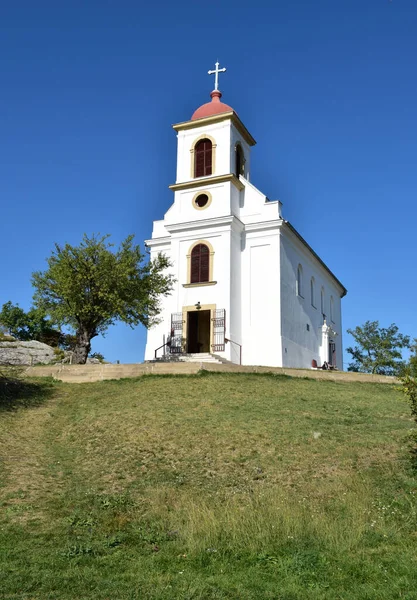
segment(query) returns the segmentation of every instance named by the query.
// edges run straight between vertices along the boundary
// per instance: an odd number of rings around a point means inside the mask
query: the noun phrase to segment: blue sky
[[[116,244],[132,232],[140,244],[151,235],[152,221],[161,218],[174,198],[168,187],[175,179],[176,138],[170,124],[188,119],[196,108],[208,100],[213,83],[207,72],[218,58],[227,71],[220,81],[224,101],[233,106],[258,143],[253,151],[251,181],[271,199],[281,199],[285,215],[349,289],[343,305],[345,331],[371,318],[386,326],[395,321],[402,332],[417,337],[416,309],[417,125],[417,2],[413,0],[337,0],[214,1],[207,3],[188,1],[149,3],[126,0],[73,0],[69,2],[16,0],[0,6],[0,187],[1,259],[0,305],[9,299],[27,309],[32,301],[31,272],[44,268],[55,242],[77,244],[85,233],[110,233]],[[100,351],[111,361],[136,362],[142,361],[146,331],[120,325],[93,341],[93,350]],[[352,342],[344,333],[344,347]]]

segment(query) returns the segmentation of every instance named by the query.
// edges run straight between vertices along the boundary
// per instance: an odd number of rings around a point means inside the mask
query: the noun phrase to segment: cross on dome
[[[213,70],[209,70],[208,73],[210,75],[215,74],[215,85],[214,90],[218,91],[218,77],[219,73],[224,72],[226,72],[226,68],[223,68],[219,69],[219,62],[216,62],[215,65],[215,69]]]
[[[215,64],[215,69],[207,71],[209,75],[215,75],[215,86],[210,95],[211,101],[199,107],[192,115],[191,120],[195,120],[228,112],[234,112],[233,108],[221,101],[222,94],[218,88],[218,74],[226,71],[226,68],[219,68],[219,64],[218,60]]]

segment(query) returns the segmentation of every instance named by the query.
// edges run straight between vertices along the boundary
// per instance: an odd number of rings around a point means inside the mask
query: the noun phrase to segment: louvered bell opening
[[[210,140],[206,139],[199,141],[195,148],[195,170],[194,177],[200,177],[206,176],[212,174],[212,144]]]
[[[205,150],[205,175],[208,176],[212,174],[212,146],[211,142],[209,142],[209,146]]]

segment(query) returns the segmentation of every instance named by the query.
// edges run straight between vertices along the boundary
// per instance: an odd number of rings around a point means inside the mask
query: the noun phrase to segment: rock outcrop
[[[39,364],[50,364],[57,361],[57,357],[53,348],[46,344],[36,341],[30,341],[26,342],[22,341],[16,341],[12,342],[0,342],[0,365],[29,366]]]

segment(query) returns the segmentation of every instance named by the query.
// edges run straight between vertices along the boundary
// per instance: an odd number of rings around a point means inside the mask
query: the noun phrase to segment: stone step
[[[200,363],[202,362],[207,363],[222,364],[221,360],[217,357],[215,357],[209,353],[191,353],[189,354],[185,354],[178,357],[178,362],[196,362]]]

